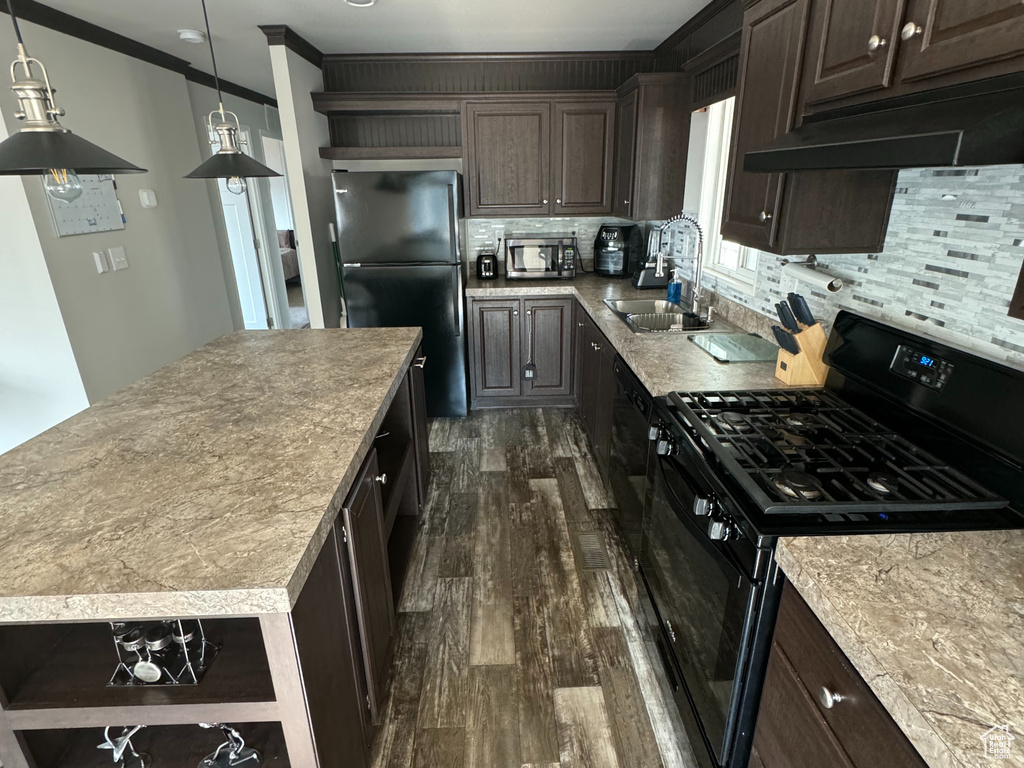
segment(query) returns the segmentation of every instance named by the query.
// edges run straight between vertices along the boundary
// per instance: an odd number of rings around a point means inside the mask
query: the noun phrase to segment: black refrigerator
[[[465,416],[467,412],[466,355],[462,268],[459,238],[459,222],[461,207],[459,176],[455,171],[406,172],[333,172],[343,287],[349,327],[422,327],[428,414],[433,417]]]

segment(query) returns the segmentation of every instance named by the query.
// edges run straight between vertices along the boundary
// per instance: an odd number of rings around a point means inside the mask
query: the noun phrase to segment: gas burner
[[[715,420],[723,431],[742,433],[753,431],[753,427],[749,422],[746,415],[738,412],[727,411],[716,415]]]
[[[866,479],[867,486],[880,493],[887,494],[894,494],[899,484],[899,478],[893,475],[877,472],[871,472]]]
[[[772,478],[772,482],[779,491],[792,498],[809,501],[821,498],[822,490],[816,479],[807,473],[794,469],[785,469]]]
[[[783,420],[786,425],[796,427],[801,427],[808,424],[809,420],[806,414],[794,413],[789,413],[784,416]]]

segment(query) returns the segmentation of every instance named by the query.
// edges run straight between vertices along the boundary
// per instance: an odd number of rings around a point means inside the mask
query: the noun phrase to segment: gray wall
[[[14,177],[0,177],[0,228],[4,235],[0,249],[0,398],[0,454],[60,422],[89,405],[42,252],[21,179]],[[7,130],[0,120],[0,140],[7,138]]]
[[[57,238],[39,177],[22,179],[53,286],[89,401],[101,399],[234,328],[207,194],[197,194],[197,182],[181,178],[201,162],[187,86],[182,76],[126,56],[26,22],[23,29],[30,51],[45,59],[60,105],[66,109],[65,127],[148,170],[148,174],[118,175],[118,195],[128,222],[124,231]],[[91,253],[116,246],[125,247],[130,269],[97,275]],[[0,109],[9,129],[16,129],[14,98],[0,98]],[[158,207],[142,209],[138,190],[155,189]]]
[[[761,253],[753,297],[722,280],[707,283],[724,297],[773,317],[775,304],[791,290],[805,294],[819,318],[829,325],[841,308],[900,325],[986,357],[1024,369],[1024,321],[1008,317],[1008,307],[1024,257],[1024,165],[960,169],[916,169],[901,171],[885,245],[882,253],[829,256],[820,258],[822,267],[845,280],[847,287],[837,294],[826,295],[782,272],[781,257]]]

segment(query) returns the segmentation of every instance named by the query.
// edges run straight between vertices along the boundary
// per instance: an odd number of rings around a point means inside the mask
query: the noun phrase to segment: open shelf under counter
[[[25,732],[22,736],[37,768],[111,768],[111,751],[96,748],[103,740],[103,727],[68,730],[49,730]],[[194,768],[224,740],[220,729],[204,729],[194,724],[143,728],[133,737],[132,742],[137,751],[151,755],[153,765],[162,768]],[[261,767],[290,768],[281,725],[277,723],[231,723],[238,729],[246,743],[260,751],[262,758]],[[112,733],[119,734],[121,724]]]
[[[6,715],[15,730],[93,725],[111,714],[144,707],[153,722],[195,722],[205,711],[222,721],[229,712],[234,719],[276,720],[277,704],[259,620],[251,618],[207,620],[203,622],[207,638],[221,647],[198,685],[155,685],[107,686],[118,663],[109,623],[4,626],[0,631],[0,682],[7,700]]]

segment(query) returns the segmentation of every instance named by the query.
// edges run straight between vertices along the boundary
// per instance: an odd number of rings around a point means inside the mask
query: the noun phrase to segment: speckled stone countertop
[[[929,765],[938,768],[969,766],[1024,766],[1024,531],[1012,531],[782,539],[776,554],[782,569]],[[981,736],[993,726],[1009,724],[1016,737],[1009,760],[986,759]]]
[[[471,276],[467,283],[466,296],[478,298],[516,296],[572,295],[577,299],[651,394],[657,396],[678,390],[725,390],[778,388],[787,386],[774,377],[775,363],[720,363],[690,341],[685,334],[636,334],[604,303],[604,299],[664,299],[663,290],[637,290],[626,280],[578,274],[574,280],[507,280],[503,277],[485,282]],[[718,329],[724,332],[740,330],[720,318],[715,318]]]
[[[420,329],[390,329],[238,332],[214,341],[0,457],[0,622],[36,622],[278,613],[290,610],[419,344]]]

